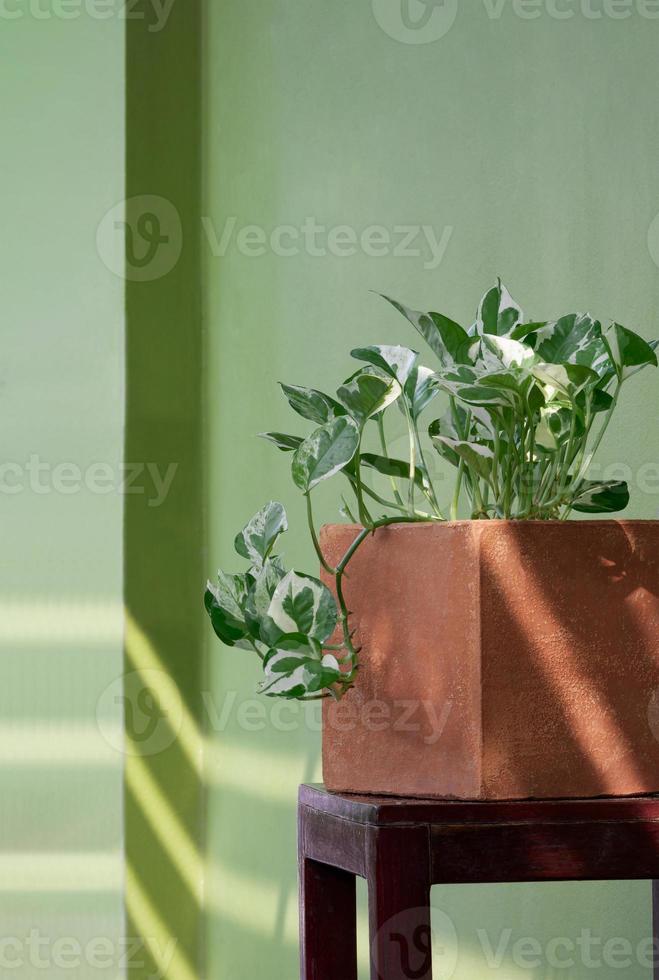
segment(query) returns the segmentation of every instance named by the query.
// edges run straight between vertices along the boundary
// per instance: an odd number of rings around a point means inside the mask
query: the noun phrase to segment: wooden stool
[[[430,893],[432,884],[659,878],[659,797],[499,802],[457,802],[328,794],[322,785],[304,785],[300,788],[298,812],[299,841],[301,980],[357,980],[356,907],[356,874],[368,880],[371,980],[432,980]],[[653,936],[659,934],[659,889],[653,881]],[[655,942],[654,977],[659,980],[657,946]]]

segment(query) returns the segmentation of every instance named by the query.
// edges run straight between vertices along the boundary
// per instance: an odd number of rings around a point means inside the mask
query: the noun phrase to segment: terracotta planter
[[[659,521],[511,522],[493,521],[390,527],[365,542],[351,563],[344,588],[362,650],[358,682],[341,703],[324,705],[323,768],[326,786],[334,791],[471,799],[553,798],[659,793]],[[322,531],[322,547],[335,564],[357,533],[355,526],[329,526]]]

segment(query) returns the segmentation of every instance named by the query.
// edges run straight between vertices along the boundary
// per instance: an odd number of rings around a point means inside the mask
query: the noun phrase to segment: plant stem
[[[358,523],[349,506],[343,494],[341,500],[342,498],[344,508],[349,519],[354,523]]]
[[[500,437],[498,427],[495,425],[493,434],[494,438],[494,457],[492,465],[492,477],[493,491],[498,504],[500,504],[501,491],[499,483],[499,471],[500,449]]]
[[[367,527],[372,524],[372,520],[365,506],[363,497],[361,475],[361,438],[354,458],[355,466],[356,480],[352,487],[355,491],[357,501],[359,518],[362,524]]]
[[[514,460],[515,443],[514,438],[514,425],[507,428],[508,443],[508,447],[504,494],[503,509],[505,518],[509,519],[511,515],[512,496],[513,490]]]
[[[408,427],[409,439],[409,449],[410,465],[408,495],[408,505],[411,516],[414,512],[415,508],[414,500],[415,490],[416,458],[416,445],[414,433],[414,429],[408,404],[403,395],[403,403]]]
[[[426,464],[420,437],[418,430],[417,420],[413,418],[413,425],[416,442],[419,461],[423,474],[427,481],[427,491],[424,487],[423,491],[436,515],[443,520],[444,516],[439,506],[432,481],[430,479],[428,468]]]
[[[531,423],[529,429],[529,436],[528,459],[524,477],[527,482],[525,501],[525,508],[528,512],[532,505],[534,488],[533,488],[535,469],[535,438],[536,424],[535,419],[531,416]]]
[[[408,508],[403,505],[399,505],[382,497],[375,491],[363,484],[361,488],[363,494],[365,494],[384,506],[399,511],[404,514],[408,514]],[[420,512],[415,510],[415,514],[419,514]],[[372,526],[373,522],[368,526]]]
[[[592,412],[592,394],[587,401],[585,420],[585,427],[583,436],[580,438],[578,448],[574,455],[573,459],[575,479],[575,484],[579,483],[583,476],[584,461],[586,457],[586,452],[595,416]],[[592,455],[588,457],[588,462],[592,457]]]
[[[250,637],[245,637],[252,647],[262,662],[264,659],[264,655],[259,649],[255,641]]]
[[[538,509],[542,509],[545,504],[547,494],[551,492],[553,496],[553,487],[555,480],[561,454],[561,450],[557,450],[551,459],[541,478],[535,500]]]
[[[358,659],[359,650],[354,647],[349,627],[349,615],[343,591],[343,579],[348,565],[363,542],[372,534],[381,528],[397,524],[414,523],[430,523],[437,519],[430,517],[403,516],[399,517],[386,517],[375,521],[371,527],[365,528],[361,531],[352,543],[337,566],[335,577],[336,594],[341,614],[341,623],[345,646],[350,656],[351,670],[343,683],[348,687],[352,684],[355,673],[359,666]]]
[[[612,402],[607,411],[603,422],[588,457],[589,464],[598,450],[604,436],[607,430],[613,414],[616,408],[623,381],[618,380],[616,388],[612,398]],[[585,472],[577,481],[573,489],[573,500],[584,481],[585,477]],[[587,440],[595,415],[593,414],[591,424],[588,429],[585,438]]]
[[[451,521],[456,521],[458,518],[458,508],[464,470],[464,460],[461,458],[459,462],[454,492],[451,505],[450,514]]]
[[[486,513],[480,487],[480,480],[478,476],[474,475],[472,479],[473,501],[474,509],[472,517],[478,518],[482,515]]]
[[[384,427],[384,412],[380,412],[377,417],[377,423],[382,451],[384,456],[388,458],[389,454]],[[400,507],[404,507],[402,498],[399,492],[395,477],[391,476],[390,479],[395,500]]]
[[[556,495],[558,499],[562,499],[569,482],[569,474],[572,456],[574,449],[574,442],[576,431],[576,412],[573,403],[570,428],[567,446],[561,470],[558,491]]]
[[[468,496],[472,504],[472,512],[475,506],[475,498],[470,471],[465,465],[464,460],[460,458],[458,466],[458,470],[454,492],[451,504],[451,520],[457,520],[459,500],[463,482],[466,484]],[[454,426],[461,439],[469,439],[472,417],[471,409],[467,410],[464,432],[461,427],[455,398],[450,395],[449,404]]]
[[[557,473],[561,470],[563,454],[563,450],[561,447],[554,455],[540,482],[540,486],[536,500],[539,513],[542,518],[548,516],[549,512],[559,499],[555,494]]]
[[[314,523],[311,500],[310,492],[305,494],[306,499],[307,519],[313,544],[322,566],[330,575],[336,575],[336,570],[326,560],[322,552],[316,533]]]

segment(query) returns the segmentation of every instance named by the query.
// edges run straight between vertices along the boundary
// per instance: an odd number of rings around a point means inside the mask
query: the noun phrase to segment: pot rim
[[[413,522],[402,522],[388,525],[377,529],[378,531],[398,529],[417,530],[432,527],[449,528],[463,526],[481,526],[485,527],[508,526],[513,525],[517,527],[528,526],[568,527],[603,526],[609,527],[614,525],[625,526],[642,526],[659,525],[659,519],[641,518],[608,518],[564,520],[512,519],[493,518],[488,520],[482,519],[463,519],[455,521],[448,520],[444,521],[437,520]],[[365,529],[361,524],[334,522],[321,525],[321,530],[338,528],[343,529],[347,528],[359,532]]]

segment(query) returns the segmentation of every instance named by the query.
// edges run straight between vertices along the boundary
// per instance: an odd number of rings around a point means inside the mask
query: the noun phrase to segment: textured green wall
[[[657,100],[659,21],[646,17],[649,5],[602,4],[493,3],[463,1],[446,36],[421,44],[458,5],[448,2],[419,31],[404,28],[397,1],[328,2],[324,0],[262,0],[258,4],[209,4],[207,32],[203,251],[207,324],[209,570],[233,564],[231,541],[240,523],[270,497],[286,502],[292,522],[285,555],[300,568],[315,565],[304,527],[302,504],[289,479],[287,460],[253,435],[266,428],[287,430],[295,423],[275,384],[280,379],[325,387],[350,371],[346,351],[355,344],[414,342],[401,320],[368,291],[384,290],[422,308],[435,307],[468,321],[477,299],[498,272],[532,316],[582,309],[613,317],[651,337],[657,334],[658,271],[647,244],[648,229],[659,208],[659,104]],[[294,812],[297,783],[318,774],[319,733],[287,709],[249,706],[259,671],[247,654],[223,649],[209,638],[212,673],[212,740],[209,752],[209,974],[224,980],[242,980],[267,973],[269,980],[293,980],[296,969]],[[602,938],[648,936],[650,892],[646,883],[436,889],[434,903],[454,920],[461,940],[456,979],[468,980],[489,974],[476,928],[486,928],[495,947],[502,929],[541,939],[577,935],[583,926]],[[383,226],[400,241],[395,227],[430,225],[439,241],[452,228],[444,257],[434,269],[427,247],[408,257],[371,244],[354,249],[324,235],[285,256],[270,231],[284,225],[300,230],[309,215],[326,228]],[[657,377],[648,371],[626,395],[601,460],[638,467],[659,460]],[[522,966],[507,955],[499,977],[617,977],[619,969],[553,968],[544,948],[540,966]],[[645,474],[645,493],[635,486],[630,514],[657,516],[659,501]],[[650,971],[638,963],[624,975],[647,979]],[[409,14],[420,19],[424,6],[410,0]],[[322,516],[335,518],[329,495]],[[290,228],[280,244],[293,251]]]
[[[3,5],[0,21],[0,59],[2,226],[0,245],[3,323],[0,342],[0,384],[2,556],[0,563],[0,973],[23,980],[40,977],[113,980],[121,975],[123,912],[121,705],[122,593],[122,499],[120,494],[123,429],[123,282],[108,269],[96,247],[97,228],[104,214],[124,197],[124,24],[115,16],[98,20],[79,7],[42,4],[35,15],[27,5]]]

